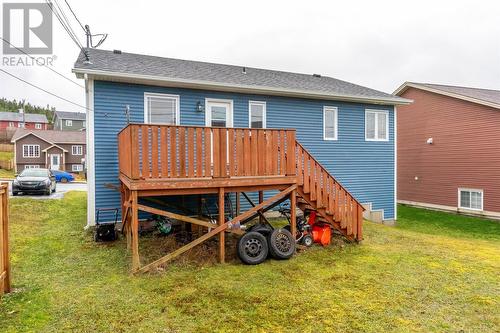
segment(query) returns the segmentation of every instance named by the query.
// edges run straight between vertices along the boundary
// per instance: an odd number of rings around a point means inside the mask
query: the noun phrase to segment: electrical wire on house
[[[44,64],[40,64],[56,74],[65,79],[76,85],[81,88],[85,88],[84,86],[74,81],[68,77],[52,68]],[[32,59],[35,63],[39,64],[36,60],[36,58],[31,56],[23,50],[10,43],[9,41],[0,36],[0,40],[1,39],[6,43],[13,47],[27,56]]]
[[[0,71],[22,82],[31,86],[48,94],[59,99],[69,103],[86,110],[93,111],[93,110],[70,100],[60,96],[47,90],[36,85],[13,74],[1,68],[0,67]]]
[[[59,5],[56,0],[54,2],[51,0],[46,0],[47,5],[56,17],[65,31],[77,46],[84,54],[87,61],[89,61],[88,53],[80,42],[78,38],[74,32],[69,21]],[[53,6],[55,2],[56,6]]]
[[[74,11],[70,5],[67,0],[65,0],[65,2],[68,7],[70,11],[73,15],[76,20],[79,24],[83,31],[86,33],[86,29],[85,28],[81,22],[78,18]]]

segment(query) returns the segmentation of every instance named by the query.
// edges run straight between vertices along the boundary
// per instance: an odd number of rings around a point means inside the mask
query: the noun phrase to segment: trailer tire
[[[237,247],[237,252],[238,256],[243,263],[250,265],[256,265],[262,263],[266,259],[268,255],[269,249],[266,237],[260,233],[255,231],[246,233],[238,240]]]
[[[294,255],[296,248],[296,240],[289,231],[283,228],[279,229],[275,229],[268,237],[269,251],[273,258],[281,260],[288,259]]]

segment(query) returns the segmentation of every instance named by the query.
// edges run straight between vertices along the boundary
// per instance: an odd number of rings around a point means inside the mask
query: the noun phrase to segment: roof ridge
[[[452,85],[448,84],[430,83],[408,82],[412,84],[422,85],[426,85],[439,86],[457,88],[471,89],[480,90],[485,90],[489,91],[500,92],[500,89],[484,88],[475,87],[467,86]]]

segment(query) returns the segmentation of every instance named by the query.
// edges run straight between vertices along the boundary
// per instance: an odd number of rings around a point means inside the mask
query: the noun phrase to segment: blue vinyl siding
[[[125,106],[129,104],[131,112],[130,117],[131,122],[144,122],[144,93],[148,92],[180,95],[180,121],[182,125],[205,125],[205,113],[195,111],[197,101],[205,105],[205,98],[228,99],[233,100],[234,127],[248,127],[248,104],[250,100],[265,101],[267,105],[267,128],[296,128],[298,140],[362,203],[372,202],[372,209],[383,209],[385,219],[394,219],[394,117],[393,106],[388,106],[318,100],[219,92],[96,81],[94,87],[95,160],[96,184],[96,208],[107,207],[119,207],[120,203],[118,193],[105,187],[106,183],[118,184],[117,145],[117,132],[126,125]],[[365,141],[365,108],[389,111],[389,142]],[[333,106],[338,108],[338,141],[323,141],[323,106]]]

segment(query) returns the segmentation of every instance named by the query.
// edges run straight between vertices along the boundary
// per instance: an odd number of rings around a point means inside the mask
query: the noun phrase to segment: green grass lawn
[[[369,223],[365,223],[365,239],[361,245],[337,245],[324,249],[315,247],[287,261],[270,260],[258,266],[245,266],[235,260],[223,265],[196,263],[179,260],[168,266],[164,272],[134,277],[128,274],[129,260],[123,239],[108,245],[92,243],[90,234],[83,231],[85,220],[85,194],[71,192],[62,200],[34,200],[23,198],[11,200],[11,239],[14,292],[5,296],[0,303],[0,332],[325,332],[498,332],[500,307],[500,234],[497,222],[404,207],[400,207],[401,220],[398,228]],[[142,249],[148,249],[155,240],[151,237],[141,238]]]

